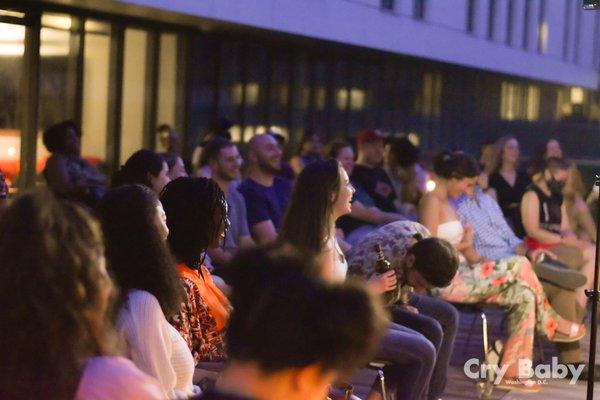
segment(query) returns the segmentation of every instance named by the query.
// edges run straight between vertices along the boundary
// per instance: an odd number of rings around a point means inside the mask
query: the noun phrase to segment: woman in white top
[[[117,322],[117,330],[124,342],[126,354],[141,370],[154,377],[160,382],[166,398],[173,399],[186,398],[199,390],[191,384],[194,373],[194,361],[185,341],[166,318],[176,314],[182,299],[182,290],[166,242],[168,231],[165,214],[159,200],[152,190],[141,185],[127,185],[110,190],[101,201],[99,210],[106,243],[106,254],[108,266],[120,290],[120,304]]]
[[[534,330],[544,333],[549,340],[557,342],[573,342],[579,340],[585,333],[584,326],[563,319],[552,309],[537,278],[528,259],[520,256],[495,261],[485,260],[475,250],[473,244],[473,231],[471,225],[463,226],[450,201],[466,194],[472,194],[479,174],[478,165],[473,158],[461,152],[454,153],[443,151],[434,158],[434,168],[436,188],[424,196],[419,205],[420,221],[428,228],[431,233],[452,243],[461,254],[461,263],[456,277],[448,287],[436,292],[440,297],[455,303],[487,303],[500,305],[507,308],[509,313],[508,322],[509,337],[505,345],[501,363],[508,367],[500,387],[531,392],[540,391],[540,385],[525,378],[520,380],[518,374],[519,360],[526,359],[531,360],[533,348]]]

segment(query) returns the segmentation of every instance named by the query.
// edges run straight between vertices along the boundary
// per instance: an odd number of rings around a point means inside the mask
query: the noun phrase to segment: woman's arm
[[[360,201],[356,200],[352,203],[352,209],[350,215],[351,216],[356,219],[373,224],[378,224],[391,222],[405,219],[402,215],[394,213],[383,212],[378,208],[374,206],[372,207],[367,207],[363,205]]]
[[[440,219],[440,210],[442,205],[440,200],[437,197],[430,193],[424,195],[419,203],[419,207],[418,211],[419,215],[419,220],[429,231],[433,236],[437,236],[437,230],[439,225]]]
[[[521,201],[521,216],[524,228],[527,236],[541,243],[553,244],[562,242],[561,236],[541,228],[539,221],[539,210],[540,206],[539,199],[533,191],[527,191],[524,195]]]

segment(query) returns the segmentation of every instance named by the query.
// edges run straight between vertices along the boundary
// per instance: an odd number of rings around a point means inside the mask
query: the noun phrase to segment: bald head
[[[263,172],[275,175],[280,172],[282,152],[275,138],[269,134],[260,134],[252,137],[248,143],[248,161],[254,166],[259,168]]]

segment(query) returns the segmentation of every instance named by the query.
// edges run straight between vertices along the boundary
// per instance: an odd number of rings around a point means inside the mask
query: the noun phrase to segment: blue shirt
[[[280,228],[284,214],[290,198],[292,187],[291,182],[285,179],[279,177],[275,177],[272,186],[264,186],[249,178],[245,179],[237,189],[244,197],[247,211],[248,226],[251,228],[258,223],[271,220],[276,230]]]
[[[515,250],[516,246],[522,243],[509,226],[505,219],[501,209],[495,200],[486,194],[482,192],[480,188],[476,188],[474,197],[464,196],[456,200],[455,207],[460,219],[463,224],[469,224],[473,226],[474,248],[481,256],[494,260],[510,257],[515,255]]]

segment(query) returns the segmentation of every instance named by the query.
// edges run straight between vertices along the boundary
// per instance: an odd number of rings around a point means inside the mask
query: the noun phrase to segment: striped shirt
[[[456,210],[462,223],[472,225],[473,229],[474,245],[475,249],[481,256],[493,260],[497,260],[515,255],[515,250],[516,246],[522,243],[509,226],[505,219],[501,209],[495,200],[483,192],[480,188],[476,188],[474,197],[464,196],[455,203]]]

